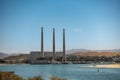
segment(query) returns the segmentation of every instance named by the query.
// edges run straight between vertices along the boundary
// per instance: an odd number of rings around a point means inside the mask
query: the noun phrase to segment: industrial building
[[[50,52],[44,51],[44,37],[43,26],[41,29],[41,51],[31,51],[30,54],[30,59],[31,57],[30,61],[31,59],[31,64],[44,64],[53,63],[57,63],[58,61],[57,60],[58,58],[62,60],[59,61],[62,63],[66,63],[67,59],[66,61],[66,54],[65,39],[65,29],[63,29],[63,51],[61,52],[56,52],[55,45],[55,28],[53,28],[53,51]]]

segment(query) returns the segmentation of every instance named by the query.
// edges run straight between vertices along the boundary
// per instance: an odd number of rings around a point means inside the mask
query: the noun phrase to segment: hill
[[[80,52],[120,52],[120,49],[107,49],[99,50],[95,50],[83,49],[70,49],[72,50],[67,50],[67,54],[75,53]]]
[[[0,52],[0,59],[2,59],[9,56],[10,55],[2,52]]]
[[[13,56],[17,56],[21,54],[24,54],[22,53],[13,53],[9,54],[1,52],[0,53],[0,59],[2,59],[6,57]]]
[[[5,57],[4,60],[24,60],[30,58],[30,54],[19,54],[21,55],[11,56]]]
[[[73,53],[69,55],[80,56],[91,56],[89,57],[96,56],[101,56],[110,57],[120,55],[120,52],[75,52],[77,53]]]
[[[80,52],[88,52],[92,50],[84,49],[70,49],[72,50],[67,50],[67,54],[75,53]]]

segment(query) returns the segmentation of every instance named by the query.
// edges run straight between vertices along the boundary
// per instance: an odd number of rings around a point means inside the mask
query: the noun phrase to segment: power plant
[[[53,51],[50,52],[44,51],[44,31],[42,26],[41,29],[41,51],[32,51],[30,52],[31,64],[46,64],[51,63],[49,64],[53,63],[54,64],[61,63],[65,64],[64,63],[66,64],[67,63],[66,56],[66,52],[65,37],[65,29],[63,29],[63,51],[61,52],[56,52],[55,36],[55,28],[53,28],[53,41],[52,39],[53,43],[53,45],[52,45],[53,47]]]

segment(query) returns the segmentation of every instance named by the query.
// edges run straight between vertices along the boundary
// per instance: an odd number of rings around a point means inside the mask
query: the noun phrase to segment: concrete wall
[[[34,60],[38,58],[42,57],[42,53],[38,51],[33,51],[35,52],[30,52],[30,56],[32,60]],[[53,57],[53,52],[44,52],[44,56],[47,57]],[[55,57],[62,57],[63,56],[63,52],[56,52]]]

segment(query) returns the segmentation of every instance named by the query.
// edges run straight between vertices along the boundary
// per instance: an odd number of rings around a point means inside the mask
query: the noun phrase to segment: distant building
[[[39,51],[34,51],[30,52],[30,56],[31,64],[39,64],[48,63],[52,63],[50,62],[52,61],[56,61],[54,60],[58,58],[63,58],[61,60],[62,62],[66,62],[66,51],[65,47],[66,49],[65,44],[65,29],[63,29],[63,52],[56,52],[55,47],[55,30],[53,27],[53,51],[51,52],[44,52],[44,40],[43,27],[41,29],[41,52]],[[49,59],[47,58],[51,58],[53,59],[50,61]]]
[[[53,52],[44,52],[44,58],[42,58],[42,52],[38,51],[32,51],[31,53],[30,51],[31,64],[35,64],[44,63],[52,63],[46,58],[53,58]],[[62,57],[63,55],[62,56],[63,52],[56,52],[55,57],[58,58]]]

